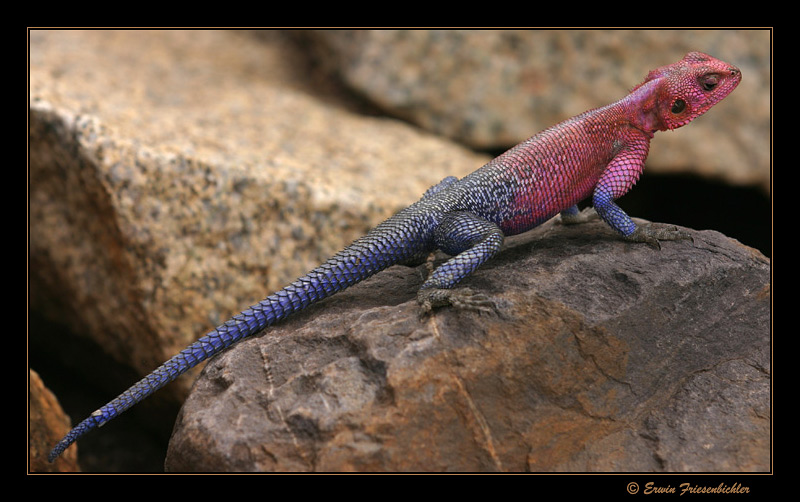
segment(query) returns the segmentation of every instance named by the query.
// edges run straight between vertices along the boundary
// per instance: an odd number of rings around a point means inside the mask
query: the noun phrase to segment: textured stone
[[[29,369],[29,434],[28,438],[29,456],[29,470],[33,472],[76,472],[80,470],[77,461],[77,450],[73,449],[65,453],[62,460],[54,464],[48,463],[45,458],[54,443],[70,430],[69,417],[64,413],[58,401],[50,390],[45,386],[40,377],[35,371]]]
[[[30,260],[32,308],[80,333],[95,338],[108,354],[144,375],[204,332],[310,269],[392,213],[417,199],[427,188],[450,174],[465,175],[488,159],[396,121],[356,115],[316,99],[286,83],[289,61],[254,37],[231,31],[32,31],[31,38],[30,161]]]
[[[505,149],[564,119],[620,99],[655,66],[672,63],[691,51],[701,51],[737,65],[743,71],[743,84],[713,112],[692,124],[691,130],[661,135],[654,143],[648,161],[649,172],[689,172],[730,183],[757,185],[768,191],[770,187],[771,132],[770,69],[771,32],[765,30],[330,30],[299,33],[318,42],[319,57],[348,85],[389,114],[402,117],[426,129],[480,149]]]
[[[413,297],[426,268],[394,267],[221,354],[208,364],[179,416],[165,463],[171,471],[767,471],[770,465],[769,261],[763,255],[713,231],[693,232],[694,242],[665,242],[661,251],[622,241],[600,222],[567,228],[551,222],[525,235],[509,239],[508,247],[464,284],[491,296],[499,309],[495,315],[444,309],[422,320]]]

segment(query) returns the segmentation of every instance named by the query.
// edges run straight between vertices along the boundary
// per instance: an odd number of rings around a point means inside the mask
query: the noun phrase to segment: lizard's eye
[[[719,82],[720,78],[718,74],[708,74],[700,77],[699,82],[700,86],[706,91],[711,91],[716,87]]]
[[[673,103],[672,105],[671,112],[676,115],[679,114],[684,111],[686,107],[686,103],[684,100],[680,99],[676,99]]]

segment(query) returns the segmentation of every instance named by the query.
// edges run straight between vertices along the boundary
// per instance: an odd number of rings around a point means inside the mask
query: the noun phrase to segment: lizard
[[[190,369],[241,340],[256,334],[277,322],[367,278],[393,265],[419,263],[437,249],[450,257],[432,270],[416,294],[422,316],[444,306],[481,309],[491,304],[487,297],[462,286],[455,288],[478,267],[499,252],[506,236],[522,233],[560,214],[564,223],[576,223],[599,217],[626,240],[659,248],[660,242],[690,238],[688,233],[673,226],[651,222],[637,224],[615,202],[639,180],[654,132],[677,129],[693,121],[731,93],[742,79],[739,68],[701,52],[690,52],[677,62],[650,71],[643,82],[618,101],[574,116],[525,140],[461,179],[449,176],[425,192],[420,199],[383,222],[307,274],[229,319],[184,349],[70,430],[47,457],[51,462],[81,436],[111,420]],[[591,197],[591,207],[580,211],[577,204]]]

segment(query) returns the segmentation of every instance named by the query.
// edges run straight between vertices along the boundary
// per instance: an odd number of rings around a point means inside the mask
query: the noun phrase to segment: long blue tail
[[[430,237],[430,222],[417,218],[404,216],[402,212],[383,223],[312,271],[281,290],[240,313],[193,343],[110,402],[94,412],[70,431],[50,452],[48,458],[51,463],[69,446],[83,435],[107,422],[152,394],[190,369],[242,339],[257,333],[295,312],[299,311],[318,301],[361,281],[394,264],[418,257],[431,250]]]

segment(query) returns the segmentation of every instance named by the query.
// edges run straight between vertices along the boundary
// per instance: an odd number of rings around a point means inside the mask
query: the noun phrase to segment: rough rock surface
[[[94,338],[109,355],[145,374],[213,326],[310,269],[448,175],[463,176],[489,159],[397,121],[358,115],[333,107],[264,75],[273,53],[251,36],[229,32],[157,31],[38,31],[32,33],[30,124],[30,262],[32,307],[76,332]]]
[[[770,262],[758,252],[713,231],[693,232],[694,241],[666,242],[660,250],[621,241],[601,222],[568,227],[551,222],[525,235],[509,239],[505,250],[468,280],[467,285],[490,295],[498,309],[492,314],[443,309],[421,320],[413,297],[426,269],[395,266],[211,360],[181,411],[170,444],[165,467],[171,471],[762,471],[770,469]]]
[[[30,392],[29,407],[29,467],[31,471],[42,472],[75,472],[80,470],[77,461],[77,449],[65,452],[63,461],[53,464],[46,462],[46,456],[54,444],[70,430],[70,424],[58,401],[51,391],[46,388],[39,375],[34,370],[29,370],[29,388]]]
[[[616,100],[645,77],[640,68],[651,68],[656,60],[668,65],[693,50],[708,53],[741,67],[744,76],[742,85],[711,113],[692,124],[692,134],[678,135],[662,134],[654,143],[647,162],[649,172],[690,172],[739,184],[758,184],[767,191],[770,187],[770,64],[771,34],[769,30],[323,30],[300,32],[299,36],[315,41],[320,60],[353,89],[391,115],[403,117],[425,129],[481,149],[505,149],[536,132],[578,113]]]

